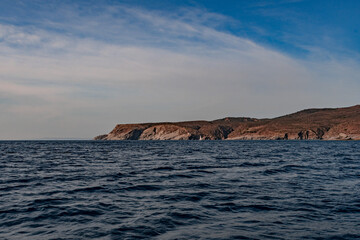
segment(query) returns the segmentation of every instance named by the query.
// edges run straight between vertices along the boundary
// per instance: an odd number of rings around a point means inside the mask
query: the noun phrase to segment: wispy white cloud
[[[178,13],[168,14],[121,6],[116,6],[99,12],[96,16],[82,14],[70,8],[64,8],[53,14],[63,14],[62,21],[50,21],[43,25],[30,27],[0,24],[0,99],[8,99],[0,105],[0,110],[5,113],[0,119],[0,138],[79,137],[90,137],[110,128],[117,122],[168,121],[198,119],[211,119],[228,115],[237,116],[274,116],[307,107],[346,105],[355,104],[359,99],[356,93],[359,88],[359,62],[354,60],[328,61],[300,60],[231,34],[219,30],[214,22],[224,23],[231,20],[226,17],[196,9],[183,9]],[[28,129],[29,122],[36,128]],[[14,123],[9,119],[17,119]]]

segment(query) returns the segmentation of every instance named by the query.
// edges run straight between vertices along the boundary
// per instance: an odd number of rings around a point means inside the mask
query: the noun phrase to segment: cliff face
[[[225,140],[223,139],[234,140],[238,139],[245,140],[286,140],[297,139],[304,140],[308,139],[337,140],[360,140],[360,104],[352,107],[331,109],[309,109],[276,118],[270,119],[240,118],[227,118],[211,121],[195,121],[171,123],[154,123],[132,124],[119,124],[108,134],[98,136],[94,140]]]

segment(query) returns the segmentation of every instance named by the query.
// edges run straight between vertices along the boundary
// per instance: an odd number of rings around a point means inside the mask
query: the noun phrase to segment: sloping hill
[[[296,139],[349,140],[360,140],[360,105],[344,108],[308,109],[291,114],[271,119],[239,118],[227,118],[211,121],[200,121],[151,123],[133,124],[119,124],[108,134],[102,135],[95,138],[97,140],[204,140],[221,140],[225,139],[232,140],[238,139],[247,140],[268,140],[281,139],[285,140]]]

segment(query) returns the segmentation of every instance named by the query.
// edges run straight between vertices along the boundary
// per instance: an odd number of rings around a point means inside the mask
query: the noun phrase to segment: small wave
[[[158,167],[151,170],[158,171],[171,171],[176,169],[173,167],[165,166],[161,166],[163,167]]]
[[[95,186],[91,187],[77,188],[66,192],[70,194],[71,194],[79,192],[89,192],[87,193],[102,191],[107,191],[107,189],[103,187],[99,186]]]
[[[183,221],[181,222],[188,221],[198,221],[207,219],[207,217],[199,214],[200,213],[195,212],[193,213],[189,212],[177,211],[172,211],[166,215],[173,219]]]
[[[129,191],[157,191],[162,189],[162,187],[154,185],[137,185],[133,186],[124,188],[124,190]]]
[[[240,163],[239,167],[257,167],[266,166],[266,163],[260,162],[245,162],[241,164]]]

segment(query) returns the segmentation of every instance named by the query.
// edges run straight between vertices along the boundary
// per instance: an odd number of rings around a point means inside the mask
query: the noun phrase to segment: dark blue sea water
[[[0,239],[196,239],[360,239],[360,142],[292,141],[127,141],[113,142],[91,141],[1,141],[0,146]]]

